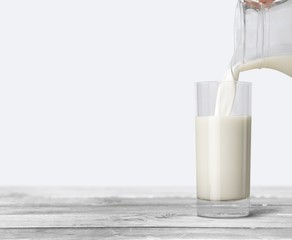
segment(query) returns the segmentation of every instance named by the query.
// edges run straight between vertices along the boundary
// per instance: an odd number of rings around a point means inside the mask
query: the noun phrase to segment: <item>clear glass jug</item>
[[[231,63],[231,67],[233,78],[237,80],[239,72],[259,68],[268,68],[280,71],[292,77],[292,0],[261,0],[257,1],[253,0],[238,0],[235,21],[235,51]]]

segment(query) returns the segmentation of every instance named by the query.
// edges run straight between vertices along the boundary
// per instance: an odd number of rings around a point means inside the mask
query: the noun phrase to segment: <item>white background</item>
[[[0,185],[100,185],[104,186],[123,185],[195,185],[194,81],[218,81],[223,76],[233,52],[233,24],[236,1],[144,0],[69,1],[59,0],[43,1],[0,1]],[[241,80],[253,82],[253,131],[252,154],[252,185],[288,185],[292,183],[292,125],[292,79],[280,73],[269,70],[256,70],[242,74]]]

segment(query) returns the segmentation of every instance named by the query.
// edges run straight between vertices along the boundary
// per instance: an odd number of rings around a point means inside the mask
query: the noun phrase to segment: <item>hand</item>
[[[245,2],[247,5],[248,6],[255,9],[259,9],[263,7],[268,7],[272,5],[274,1],[275,0],[260,0],[257,2],[253,0],[245,0]]]

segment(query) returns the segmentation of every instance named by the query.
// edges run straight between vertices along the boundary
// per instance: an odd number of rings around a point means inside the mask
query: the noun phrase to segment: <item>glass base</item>
[[[232,218],[245,217],[249,215],[250,214],[249,205],[250,207],[250,202],[249,198],[245,198],[247,199],[224,201],[212,201],[197,199],[197,215],[201,217],[220,218]]]

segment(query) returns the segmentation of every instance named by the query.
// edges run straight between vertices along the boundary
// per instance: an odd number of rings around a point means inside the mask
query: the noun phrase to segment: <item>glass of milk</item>
[[[250,158],[251,136],[251,83],[244,82],[224,81],[222,82],[202,82],[196,83],[196,116],[195,120],[196,132],[196,153],[197,199],[197,216],[222,218],[227,217],[241,217],[249,215],[250,177]],[[226,84],[225,89],[234,89],[236,93],[229,93],[235,96],[232,102],[228,102],[231,98],[228,96],[229,92],[225,92],[227,101],[221,101],[220,104],[231,104],[231,111],[226,114],[219,115],[215,115],[216,102],[218,90],[220,84]]]

